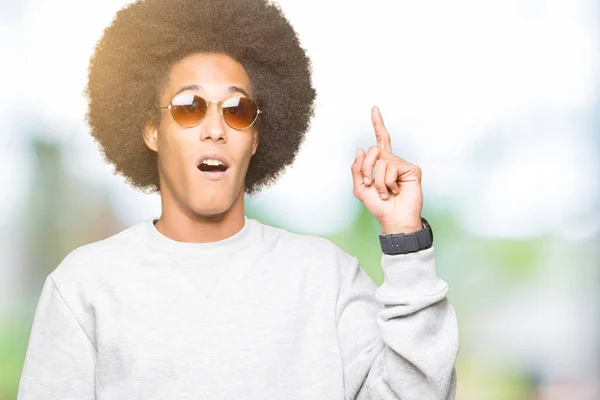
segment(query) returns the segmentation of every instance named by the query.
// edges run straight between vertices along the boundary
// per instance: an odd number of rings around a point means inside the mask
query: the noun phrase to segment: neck
[[[214,242],[228,238],[240,231],[244,225],[244,191],[242,190],[229,209],[222,211],[208,209],[202,210],[193,210],[177,202],[169,190],[161,190],[161,217],[154,223],[157,230],[166,237],[179,242],[198,243]]]

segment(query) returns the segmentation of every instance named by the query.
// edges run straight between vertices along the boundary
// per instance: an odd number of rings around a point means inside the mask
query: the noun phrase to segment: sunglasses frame
[[[195,94],[194,97],[200,97],[206,102],[207,106],[207,110],[203,117],[201,118],[199,122],[192,126],[187,126],[183,125],[177,120],[173,114],[173,109],[174,105],[172,104],[173,100],[176,96],[171,100],[171,104],[167,106],[157,107],[160,109],[169,109],[172,117],[177,124],[185,128],[192,128],[197,126],[201,124],[208,114],[208,110],[212,103],[216,103],[218,111],[221,116],[227,125],[231,128],[237,130],[241,130],[246,129],[250,127],[255,123],[258,118],[259,114],[264,113],[252,99],[248,97],[244,96],[232,96],[220,101],[211,100],[207,100],[201,96]],[[223,111],[223,103],[233,98],[246,98],[253,102],[257,106],[257,111],[256,115],[254,119],[247,127],[243,128],[236,128],[231,126],[227,121],[224,116]]]

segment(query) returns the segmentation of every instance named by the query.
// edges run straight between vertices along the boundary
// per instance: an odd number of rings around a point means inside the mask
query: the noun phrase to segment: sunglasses
[[[169,108],[174,120],[180,125],[187,128],[195,127],[203,121],[208,112],[208,107],[210,103],[216,103],[219,111],[227,125],[236,130],[241,130],[252,126],[256,120],[258,116],[262,112],[254,101],[246,97],[233,97],[220,101],[209,101],[197,95],[191,94],[184,94],[175,97],[169,105],[164,107],[158,107],[161,109]]]

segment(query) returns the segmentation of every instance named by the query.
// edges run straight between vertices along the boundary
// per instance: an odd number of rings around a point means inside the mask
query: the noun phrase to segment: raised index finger
[[[391,139],[389,134],[386,128],[385,128],[382,116],[378,107],[374,106],[371,113],[372,121],[375,131],[377,142],[378,147],[382,148],[391,153],[392,152],[391,145]]]

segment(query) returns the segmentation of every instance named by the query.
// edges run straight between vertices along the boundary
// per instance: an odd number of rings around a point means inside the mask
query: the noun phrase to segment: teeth
[[[202,161],[203,164],[212,165],[224,165],[221,161],[214,159],[206,159]]]

